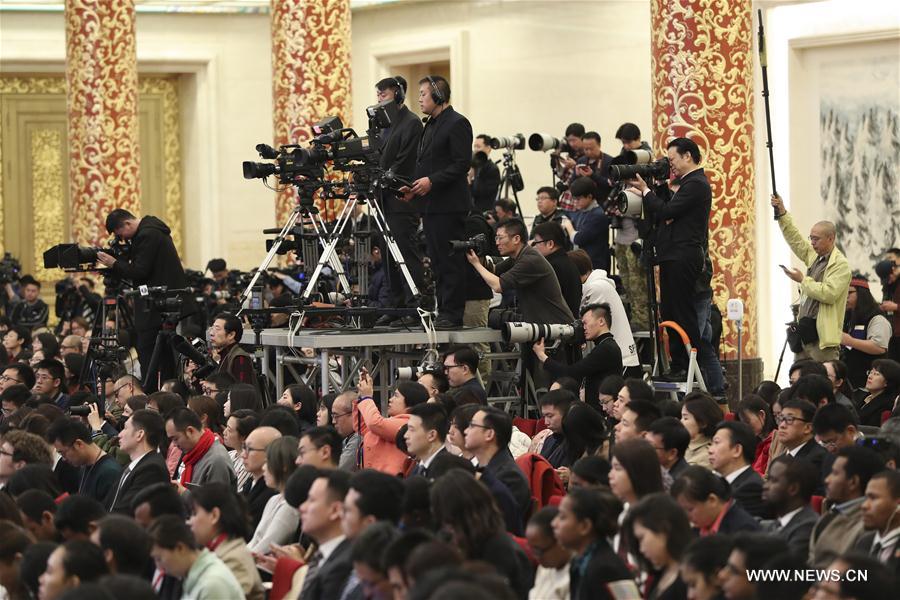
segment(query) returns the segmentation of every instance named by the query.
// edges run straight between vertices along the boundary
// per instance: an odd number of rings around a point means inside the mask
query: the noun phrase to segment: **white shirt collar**
[[[802,506],[778,518],[779,523],[781,528],[786,527],[793,518],[795,516],[805,507]]]
[[[420,461],[420,465],[424,468],[428,469],[436,456],[443,448],[443,445],[441,447],[425,459]]]
[[[319,564],[323,564],[339,545],[347,538],[342,534],[322,544],[318,547],[318,551],[321,553],[322,557]]]
[[[143,454],[136,459],[131,461],[127,468],[129,473],[133,472],[137,465],[142,459],[153,451],[152,450]]]
[[[873,547],[875,543],[876,544],[881,543],[883,548],[888,545],[894,542],[900,535],[900,526],[893,529],[883,536],[880,531],[877,531],[873,540]]]
[[[807,441],[799,445],[793,449],[787,451],[787,454],[789,454],[792,456],[796,457],[797,453],[807,444],[809,443],[809,439]]]
[[[740,476],[743,472],[750,468],[750,465],[745,465],[745,466],[734,471],[724,477],[729,484],[732,484],[736,478]]]

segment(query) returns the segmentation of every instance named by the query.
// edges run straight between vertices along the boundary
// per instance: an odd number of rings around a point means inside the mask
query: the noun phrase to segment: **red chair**
[[[508,534],[513,541],[524,551],[527,557],[533,568],[538,566],[538,561],[533,553],[529,544],[528,543],[526,538],[520,537],[510,534]]]
[[[546,506],[552,496],[565,494],[561,479],[547,459],[540,455],[528,453],[517,458],[516,462],[527,478],[532,496],[535,500],[537,509]]]
[[[559,506],[564,496],[560,495],[552,495],[548,500],[547,506]]]
[[[533,419],[526,419],[519,417],[513,417],[513,425],[521,431],[526,434],[530,437],[534,437],[535,433],[536,433],[535,429],[537,424],[537,420]]]
[[[292,585],[293,577],[297,570],[302,567],[305,563],[286,557],[282,557],[277,560],[275,569],[272,579],[272,588],[268,596],[269,600],[282,600],[290,590]]]
[[[817,495],[813,495],[810,504],[813,509],[816,513],[820,514],[822,513],[822,509],[824,498],[824,496]]]
[[[729,412],[724,415],[724,420],[727,421],[733,421],[737,420],[736,417],[735,413],[731,412]]]

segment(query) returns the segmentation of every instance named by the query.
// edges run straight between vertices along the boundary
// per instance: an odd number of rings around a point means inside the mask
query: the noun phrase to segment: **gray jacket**
[[[224,446],[216,440],[207,452],[194,466],[192,484],[203,485],[212,482],[220,482],[236,489],[236,476],[230,456]]]

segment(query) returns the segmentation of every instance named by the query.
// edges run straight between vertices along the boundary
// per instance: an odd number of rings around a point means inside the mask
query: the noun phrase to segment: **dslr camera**
[[[453,240],[449,242],[451,254],[466,253],[471,249],[479,256],[484,256],[487,252],[489,248],[489,242],[485,234],[478,234],[467,240]]]

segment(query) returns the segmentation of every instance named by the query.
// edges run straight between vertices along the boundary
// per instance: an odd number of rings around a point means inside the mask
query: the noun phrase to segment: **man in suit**
[[[900,574],[900,472],[893,470],[884,470],[874,475],[867,484],[865,498],[862,505],[862,521],[866,532],[857,542],[856,549],[869,555],[890,567],[895,575]]]
[[[752,515],[761,518],[766,517],[769,511],[761,499],[763,484],[763,478],[752,468],[757,440],[750,425],[736,421],[724,421],[719,424],[714,434],[708,451],[711,468],[725,478],[730,485],[733,499]]]
[[[399,107],[397,116],[391,127],[382,130],[379,139],[381,153],[380,166],[405,179],[411,179],[415,176],[417,151],[420,143],[423,127],[421,121],[404,105],[408,82],[402,77],[396,76],[383,79],[376,84],[377,101],[393,100]],[[412,204],[400,200],[394,192],[385,189],[381,199],[381,205],[388,227],[415,284],[421,289],[423,282],[423,271],[422,260],[415,234],[418,224],[418,217]],[[390,290],[390,306],[395,307],[414,307],[414,300],[397,263],[386,246],[382,243],[381,253],[385,262]],[[396,318],[391,315],[384,315],[376,323],[380,325],[390,324]]]
[[[763,485],[762,499],[774,512],[774,520],[762,522],[764,529],[787,541],[792,551],[802,557],[807,555],[809,547],[809,538],[819,516],[810,506],[810,501],[818,481],[818,474],[810,463],[784,455],[773,460],[769,470],[768,478]]]
[[[247,502],[252,520],[254,530],[258,526],[267,502],[277,491],[270,488],[266,485],[263,472],[266,461],[267,447],[275,440],[283,436],[278,430],[272,427],[256,427],[245,439],[241,452],[241,456],[245,469],[250,475],[241,492]]]
[[[784,403],[781,415],[776,420],[778,428],[776,434],[779,443],[783,445],[786,454],[808,461],[821,473],[823,462],[827,457],[828,451],[817,442],[814,437],[812,422],[816,411],[816,406],[807,400],[793,399]],[[821,479],[815,493],[822,494],[825,488]]]
[[[342,528],[342,520],[344,512],[344,502],[349,489],[351,475],[345,471],[333,470],[316,479],[310,488],[307,500],[299,507],[303,533],[312,538],[316,543],[317,549],[308,563],[308,568],[299,597],[305,600],[331,600],[340,597],[352,570],[351,553],[352,542],[346,538]]]
[[[644,435],[645,439],[654,447],[661,465],[673,480],[676,480],[689,465],[683,457],[690,442],[690,434],[680,420],[674,417],[662,417],[652,422]]]
[[[472,130],[469,121],[450,106],[450,87],[445,78],[438,76],[429,76],[419,81],[419,107],[428,117],[418,149],[413,186],[401,188],[405,202],[413,200],[422,215],[428,254],[435,274],[439,316],[435,323],[437,327],[450,328],[462,325],[465,300],[465,257],[460,253],[449,254],[449,241],[463,239],[465,234],[465,221],[471,202],[467,181],[467,173],[471,162]]]
[[[884,469],[884,459],[874,451],[868,448],[854,446],[839,451],[826,482],[826,497],[828,510],[823,515],[812,531],[810,542],[808,563],[815,568],[823,568],[838,556],[851,549],[863,533],[862,504],[865,499],[864,493],[871,477]]]
[[[495,407],[487,407],[476,412],[465,432],[465,448],[475,455],[479,466],[505,485],[511,493],[521,514],[528,514],[531,502],[531,494],[526,476],[515,462],[508,448],[512,433],[512,420],[508,414]]]
[[[131,516],[133,500],[138,491],[156,483],[167,483],[170,479],[164,458],[157,451],[165,433],[165,423],[159,413],[150,410],[142,409],[135,412],[126,422],[118,437],[120,449],[128,454],[131,462],[125,469],[118,481],[106,497],[105,506],[110,513],[119,513]]]
[[[428,469],[435,458],[440,454],[445,452],[444,443],[449,427],[448,416],[442,405],[437,403],[423,403],[413,407],[408,411],[410,416],[404,436],[408,454],[415,458],[417,462],[410,475],[429,476]]]

